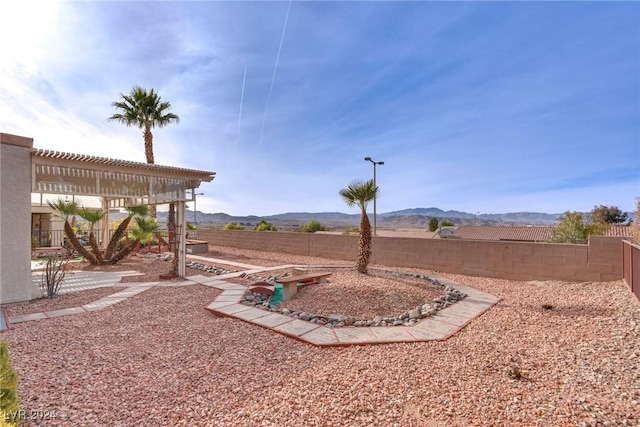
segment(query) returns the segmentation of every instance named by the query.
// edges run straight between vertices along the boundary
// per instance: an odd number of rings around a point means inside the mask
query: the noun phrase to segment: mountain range
[[[428,208],[414,208],[376,214],[378,227],[391,228],[426,228],[431,218],[435,217],[439,220],[446,219],[458,225],[553,225],[561,214],[553,214],[534,212],[522,212],[498,214],[476,214],[452,210],[445,211],[435,207]],[[360,221],[360,213],[350,214],[338,212],[321,212],[317,213],[303,212],[294,212],[265,216],[234,216],[224,213],[205,213],[198,211],[196,220],[200,224],[222,225],[232,222],[254,225],[263,220],[281,227],[299,227],[312,220],[318,220],[321,224],[331,227],[345,227],[358,226]],[[159,221],[166,221],[167,212],[158,211],[157,216]],[[194,222],[194,211],[187,211],[187,222]],[[369,219],[373,222],[372,214]]]

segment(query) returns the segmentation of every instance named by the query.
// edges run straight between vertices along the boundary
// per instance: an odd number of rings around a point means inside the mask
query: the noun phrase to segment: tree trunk
[[[117,245],[119,240],[125,235],[127,228],[130,222],[134,215],[130,215],[122,221],[119,225],[115,232],[114,232],[108,245],[105,254],[105,259],[108,264]]]
[[[64,230],[66,235],[69,240],[69,242],[74,249],[87,260],[90,264],[94,265],[98,265],[98,262],[95,256],[84,247],[79,240],[73,230],[69,222],[65,219]]]
[[[357,271],[366,275],[371,253],[371,243],[372,239],[371,234],[371,227],[367,213],[363,209],[360,226],[358,256],[356,266]]]
[[[115,264],[123,259],[127,256],[137,247],[139,243],[139,239],[136,239],[136,240],[132,242],[127,246],[126,246],[112,257],[108,262],[110,264]]]
[[[100,247],[99,247],[93,230],[91,230],[89,235],[89,239],[90,245],[95,256],[98,264],[104,264],[104,260]]]

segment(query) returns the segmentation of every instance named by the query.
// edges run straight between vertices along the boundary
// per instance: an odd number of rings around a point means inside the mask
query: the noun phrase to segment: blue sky
[[[156,89],[182,119],[178,125],[154,130],[155,163],[217,172],[215,181],[202,185],[197,210],[238,215],[336,211],[352,213],[337,193],[354,179],[371,179],[374,169],[363,157],[386,162],[377,168],[378,212],[432,206],[475,213],[587,211],[601,203],[633,211],[635,197],[640,195],[640,2],[65,2],[47,1],[1,2],[0,57],[0,132],[33,137],[35,147],[145,162],[141,130],[105,120],[115,112],[110,104],[136,85]]]

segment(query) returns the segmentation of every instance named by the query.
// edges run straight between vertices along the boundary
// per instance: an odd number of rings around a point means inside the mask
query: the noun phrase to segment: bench
[[[308,284],[323,283],[333,273],[327,272],[317,272],[315,273],[310,273],[299,275],[294,275],[290,277],[277,279],[277,283],[282,284],[283,288],[283,300],[286,301],[292,298],[297,292],[298,283],[306,285]]]

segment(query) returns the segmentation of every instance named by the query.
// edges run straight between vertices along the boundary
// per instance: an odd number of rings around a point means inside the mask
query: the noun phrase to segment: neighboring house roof
[[[631,234],[631,228],[628,224],[626,225],[612,225],[608,230],[606,234],[607,236],[624,237],[632,237]]]
[[[521,241],[546,241],[551,237],[553,228],[548,226],[465,226],[463,225],[458,227],[454,235],[455,238],[478,240],[498,240]]]
[[[458,227],[453,234],[448,236],[442,235],[439,237],[448,238],[453,238],[475,240],[494,240],[543,242],[549,240],[552,235],[554,227],[550,226],[463,226]],[[607,230],[606,236],[627,237],[631,237],[630,227],[625,225],[613,225]]]

